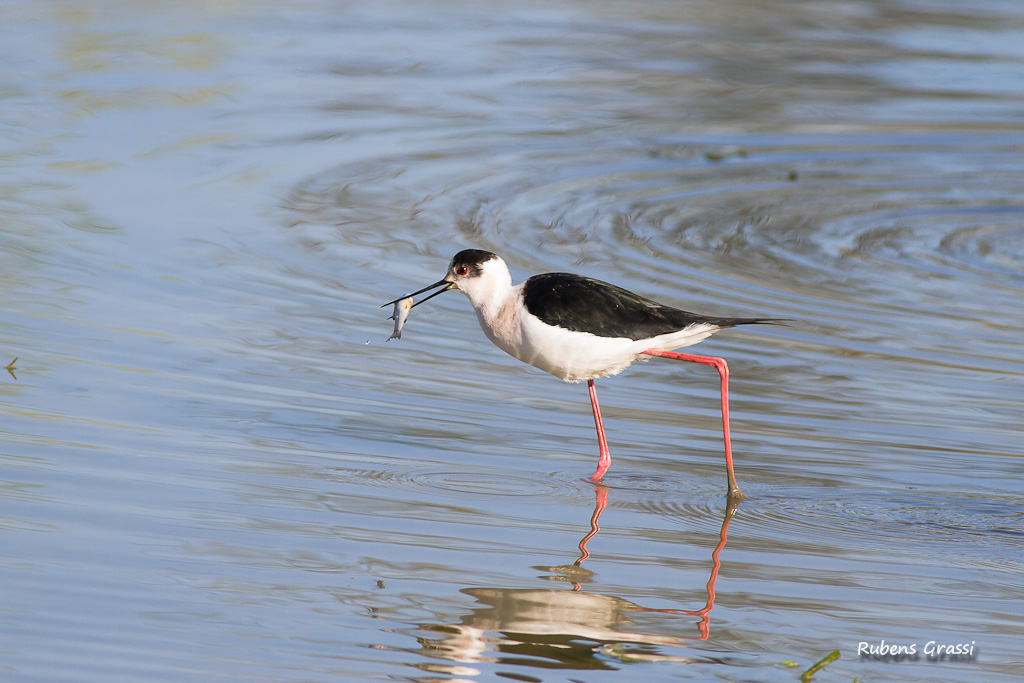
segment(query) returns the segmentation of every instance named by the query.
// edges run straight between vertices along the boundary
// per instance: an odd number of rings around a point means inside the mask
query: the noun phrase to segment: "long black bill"
[[[380,307],[384,308],[397,302],[407,298],[412,297],[435,288],[444,286],[443,288],[427,297],[414,303],[412,307],[417,306],[434,297],[445,292],[454,287],[454,283],[443,279],[439,281],[413,293],[398,298],[392,301],[385,303]]]

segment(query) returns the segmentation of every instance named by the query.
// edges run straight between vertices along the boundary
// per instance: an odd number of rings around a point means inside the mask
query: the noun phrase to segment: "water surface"
[[[616,678],[789,681],[834,649],[843,654],[814,680],[1011,681],[1020,678],[1024,539],[1021,447],[1024,311],[1024,11],[1014,2],[881,2],[541,3],[517,9],[486,3],[138,3],[9,1],[0,10],[0,35],[8,49],[0,81],[0,365],[19,358],[0,382],[0,514],[5,678],[18,681],[203,680],[601,681]],[[451,293],[415,310],[401,341],[384,343],[392,328],[380,303],[437,280],[454,252],[467,246],[500,252],[518,278],[553,269],[581,272],[700,313],[791,317],[791,326],[725,331],[694,349],[730,360],[736,474],[749,500],[727,508],[714,371],[655,359],[598,384],[614,461],[603,489],[585,482],[598,456],[586,390],[521,365],[486,342],[464,297]],[[858,643],[916,645],[917,658],[861,660]],[[976,644],[971,661],[928,661],[928,642]]]

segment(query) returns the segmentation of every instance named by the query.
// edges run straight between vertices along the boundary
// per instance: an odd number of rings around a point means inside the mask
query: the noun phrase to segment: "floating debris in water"
[[[714,162],[719,162],[730,158],[739,157],[741,158],[749,156],[747,150],[740,148],[723,148],[725,149],[708,151],[704,152],[704,157],[707,161]]]
[[[811,681],[813,674],[827,665],[841,657],[840,650],[835,650],[823,658],[802,674],[800,678],[801,683],[808,683]]]

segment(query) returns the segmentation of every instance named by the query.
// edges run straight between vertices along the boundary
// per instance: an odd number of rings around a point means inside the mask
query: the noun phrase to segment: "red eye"
[[[456,269],[456,273],[459,275],[465,275],[468,271],[467,267],[463,266],[461,266]]]

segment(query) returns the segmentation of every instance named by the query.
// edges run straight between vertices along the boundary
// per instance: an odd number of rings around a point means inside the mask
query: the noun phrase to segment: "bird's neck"
[[[515,299],[515,290],[510,281],[502,281],[498,282],[492,282],[486,291],[474,292],[468,295],[471,303],[479,316],[485,320],[491,321],[501,314],[502,310]]]
[[[521,287],[512,286],[511,278],[506,269],[500,272],[495,268],[490,272],[485,274],[485,278],[473,282],[471,286],[463,289],[475,311],[481,327],[490,340],[500,347],[512,353],[511,349],[519,335],[519,318],[518,313],[521,302]]]
[[[515,356],[522,337],[520,316],[521,308],[521,290],[514,287],[509,283],[508,287],[499,292],[494,292],[486,300],[473,302],[479,323],[486,336],[500,348]]]

